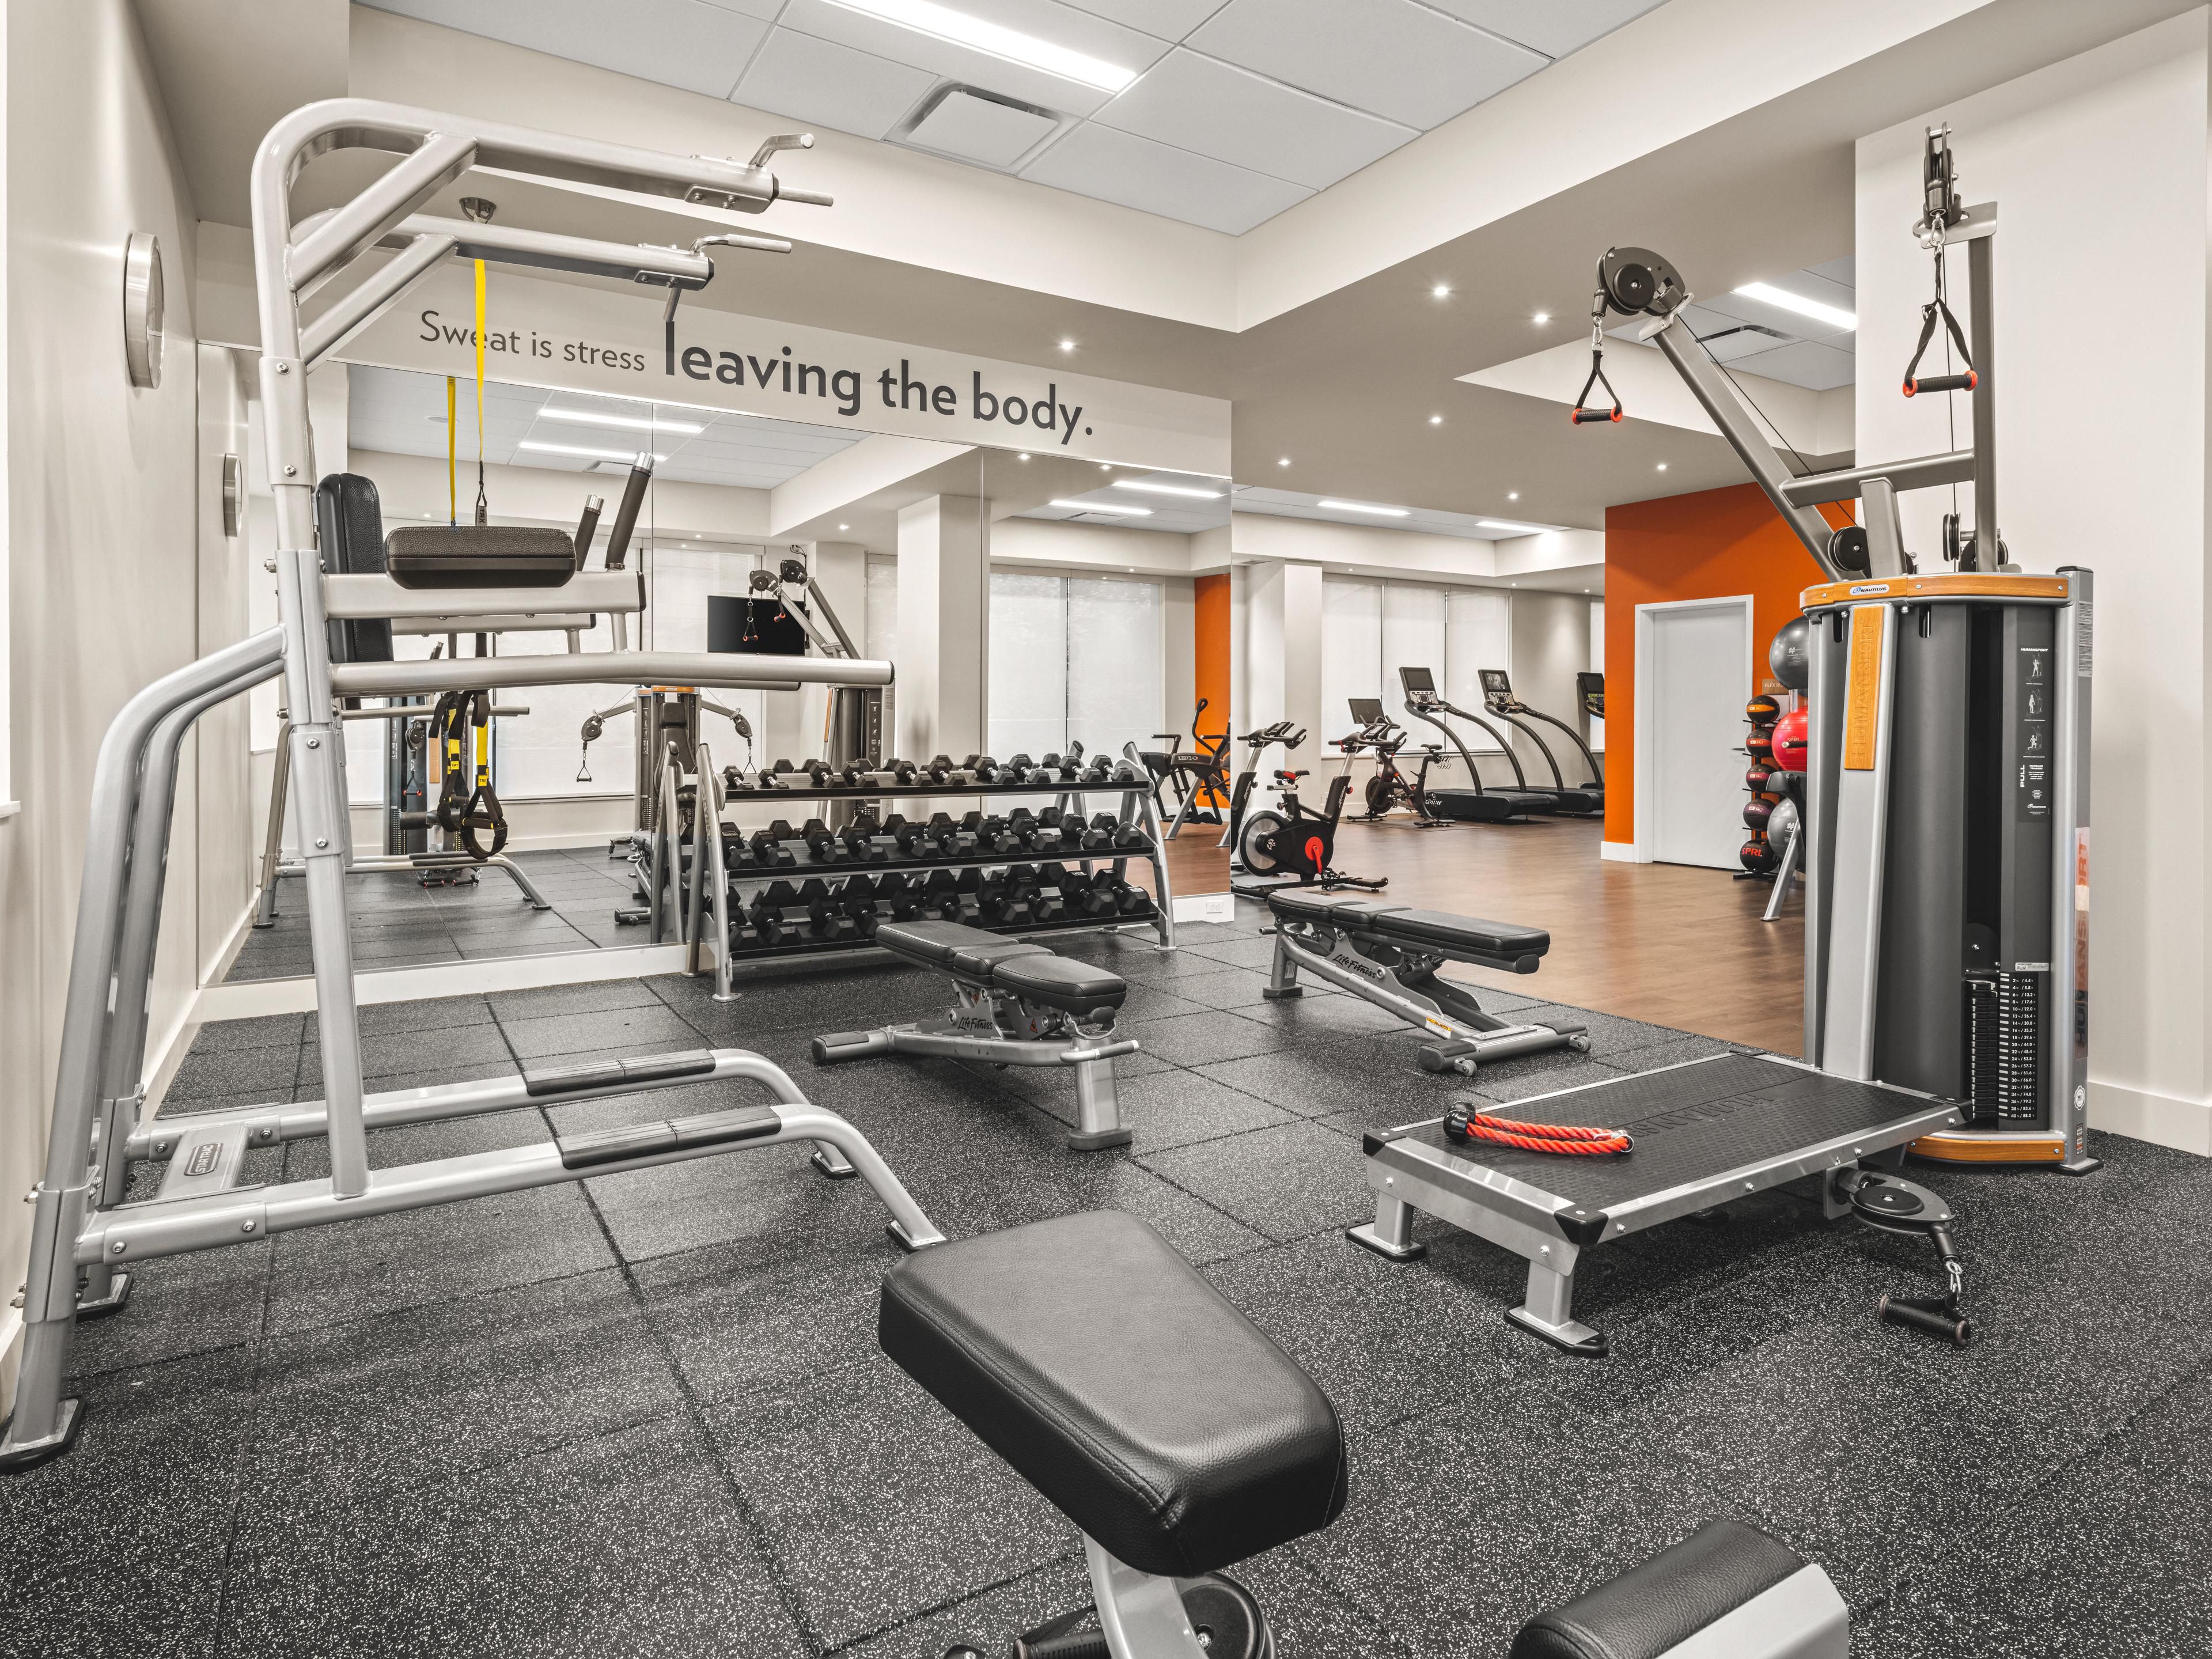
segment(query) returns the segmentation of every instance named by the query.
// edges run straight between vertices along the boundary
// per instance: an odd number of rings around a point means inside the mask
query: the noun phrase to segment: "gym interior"
[[[2209,8],[2156,0],[18,0],[6,8],[4,719],[0,732],[0,1650],[30,1655],[665,1655],[933,1659],[2201,1655],[2212,1624],[2212,1084],[2206,550]]]

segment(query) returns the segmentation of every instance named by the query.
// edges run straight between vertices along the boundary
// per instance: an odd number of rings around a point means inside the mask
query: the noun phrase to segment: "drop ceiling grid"
[[[1661,0],[947,0],[954,10],[1140,72],[1120,94],[1109,93],[871,16],[831,0],[365,0],[366,4],[875,140],[894,139],[954,84],[1055,112],[1059,123],[1035,148],[994,171],[1237,235],[1664,2]]]

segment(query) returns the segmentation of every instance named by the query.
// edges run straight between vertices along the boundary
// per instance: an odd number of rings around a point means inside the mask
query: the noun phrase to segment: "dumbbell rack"
[[[927,878],[933,872],[1000,871],[1056,865],[1095,876],[1102,866],[1122,879],[1130,861],[1145,862],[1153,872],[1153,896],[1139,908],[998,925],[979,915],[969,925],[1018,937],[1149,924],[1161,949],[1174,949],[1173,900],[1159,817],[1149,791],[1123,780],[1095,784],[1062,779],[1042,781],[825,785],[795,776],[793,787],[731,789],[702,762],[701,781],[711,783],[713,811],[696,814],[691,868],[707,868],[708,879],[685,895],[684,939],[691,945],[688,971],[702,972],[697,945],[703,937],[718,937],[726,945],[715,951],[716,996],[732,995],[732,969],[738,963],[786,959],[874,948],[866,928],[848,938],[823,938],[811,933],[766,945],[759,943],[745,917],[752,901],[779,880],[797,888],[811,878],[833,884],[856,875]],[[885,836],[873,838],[888,858],[817,860],[797,836],[777,844],[793,857],[789,865],[747,866],[732,860],[731,848],[750,838],[732,829],[726,836],[707,832],[734,807],[770,811],[779,817],[825,816],[831,803],[902,803],[1053,797],[1063,811],[1087,817],[1086,798],[1103,794],[1121,797],[1117,823],[1140,837],[1132,844],[1108,848],[984,848],[963,836],[959,850],[902,855]],[[705,911],[714,912],[710,932]]]

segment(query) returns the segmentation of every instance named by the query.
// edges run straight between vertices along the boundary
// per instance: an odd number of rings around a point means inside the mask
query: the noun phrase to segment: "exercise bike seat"
[[[1024,1000],[1069,1012],[1092,1024],[1119,1009],[1126,998],[1127,982],[1119,974],[1036,948],[1030,952],[999,959],[993,966],[993,984]]]
[[[1335,1409],[1312,1379],[1141,1220],[1119,1211],[1074,1213],[930,1249],[896,1263],[883,1285],[878,1330],[883,1350],[1113,1557],[1143,1573],[1183,1577],[1214,1571],[1329,1524],[1346,1500],[1346,1462]]]
[[[1534,973],[1539,961],[1548,951],[1550,939],[1546,930],[1365,899],[1353,900],[1291,890],[1268,895],[1271,913],[1284,920],[1322,927],[1419,951],[1440,952],[1453,958],[1519,973]]]

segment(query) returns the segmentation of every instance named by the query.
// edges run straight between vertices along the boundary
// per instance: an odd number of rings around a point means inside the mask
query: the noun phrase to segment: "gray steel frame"
[[[1568,1351],[1595,1356],[1607,1352],[1603,1335],[1572,1317],[1573,1278],[1581,1253],[1596,1245],[1747,1195],[1814,1176],[1825,1184],[1862,1160],[1962,1121],[1954,1104],[1897,1090],[1926,1103],[1875,1129],[1815,1142],[1783,1155],[1753,1161],[1607,1206],[1602,1237],[1578,1245],[1562,1224],[1561,1216],[1575,1207],[1571,1200],[1425,1141],[1400,1137],[1373,1143],[1365,1159],[1368,1184],[1377,1198],[1376,1220],[1347,1231],[1350,1239],[1395,1261],[1417,1260],[1427,1249],[1411,1237],[1413,1212],[1427,1213],[1523,1256],[1529,1262],[1524,1304],[1507,1311],[1508,1319]],[[1612,1081],[1531,1097],[1520,1105],[1579,1092],[1601,1099]],[[1716,1054],[1661,1070],[1680,1070],[1728,1057]],[[1778,1056],[1766,1057],[1813,1073],[1820,1068]]]
[[[1504,1022],[1481,1011],[1471,992],[1437,981],[1436,988],[1459,1006],[1452,1008],[1407,981],[1428,977],[1448,957],[1301,921],[1294,923],[1278,917],[1267,1000],[1286,1000],[1302,994],[1297,976],[1303,969],[1443,1041],[1422,1048],[1424,1069],[1452,1071],[1473,1078],[1480,1063],[1565,1047],[1586,1053],[1590,1042],[1579,1027]],[[1432,1052],[1439,1063],[1428,1063]]]
[[[350,856],[339,698],[473,689],[483,672],[476,662],[331,664],[326,651],[326,580],[316,554],[307,374],[314,360],[391,305],[443,254],[477,246],[487,258],[694,288],[712,270],[696,252],[599,243],[514,228],[418,234],[318,322],[302,326],[300,301],[341,267],[393,234],[435,192],[475,166],[759,212],[787,192],[762,165],[673,155],[345,98],[304,106],[277,123],[256,153],[252,199],[268,465],[275,500],[280,626],[226,647],[145,686],[114,717],[96,759],[44,1177],[34,1189],[16,1407],[0,1440],[0,1468],[20,1468],[65,1450],[82,1421],[79,1403],[64,1396],[81,1293],[85,1311],[119,1305],[128,1286],[118,1267],[145,1257],[246,1241],[266,1231],[423,1206],[779,1140],[811,1139],[858,1168],[912,1247],[939,1242],[939,1235],[863,1136],[836,1115],[805,1103],[787,1076],[741,1049],[580,1077],[505,1080],[370,1098],[365,1094],[344,881]],[[325,1099],[318,1107],[258,1109],[329,1143],[331,1175],[323,1180],[125,1205],[131,1139],[140,1130],[146,1024],[178,754],[185,735],[204,710],[282,673],[308,902]],[[371,1126],[688,1084],[726,1074],[767,1082],[778,1101],[772,1131],[687,1126],[664,1147],[572,1170],[557,1143],[372,1171],[365,1137]],[[781,659],[771,667],[710,653],[612,653],[509,659],[501,681],[526,684],[675,683],[715,687],[791,687],[804,682],[886,686],[888,662]],[[346,204],[292,223],[289,189],[308,160],[341,147],[392,151],[402,158]],[[393,618],[528,613],[544,602],[544,589],[411,592],[392,585],[372,602]]]

